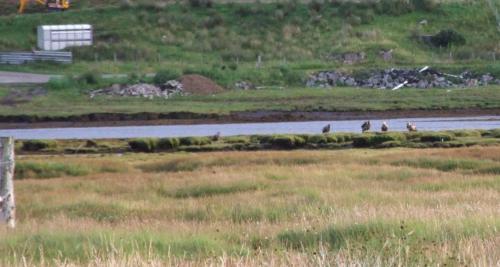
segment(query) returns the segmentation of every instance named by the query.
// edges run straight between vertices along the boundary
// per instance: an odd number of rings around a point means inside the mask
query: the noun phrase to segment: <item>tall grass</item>
[[[406,149],[374,150],[363,149],[334,151],[324,150],[147,154],[54,156],[44,159],[50,163],[63,163],[69,166],[80,164],[97,170],[104,164],[122,166],[127,171],[107,173],[94,171],[83,177],[66,178],[69,174],[62,174],[61,179],[23,179],[16,182],[18,227],[14,230],[0,228],[0,265],[72,266],[231,265],[337,265],[354,264],[376,266],[399,265],[403,266],[442,265],[494,265],[500,258],[498,232],[499,225],[498,196],[500,182],[496,174],[479,172],[484,168],[493,168],[498,164],[499,146],[446,149]],[[200,162],[200,167],[187,171],[145,171],[144,167],[180,160]],[[430,158],[429,168],[406,163]],[[23,156],[20,162],[38,162],[40,156]],[[448,164],[454,159],[459,165]]]

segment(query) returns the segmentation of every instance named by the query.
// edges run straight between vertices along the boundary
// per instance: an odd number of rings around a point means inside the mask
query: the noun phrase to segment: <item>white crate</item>
[[[93,44],[93,29],[91,25],[87,24],[72,24],[68,25],[44,25],[38,26],[37,32],[38,38],[38,47],[43,50],[60,50],[64,49],[68,47],[81,46],[88,46]]]

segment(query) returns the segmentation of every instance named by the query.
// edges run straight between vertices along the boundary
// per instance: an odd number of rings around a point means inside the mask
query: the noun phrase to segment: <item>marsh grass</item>
[[[254,183],[246,182],[240,182],[227,185],[213,185],[209,184],[205,185],[201,185],[190,187],[181,188],[172,193],[167,195],[177,198],[193,198],[208,197],[216,195],[231,194],[258,190],[265,186]]]
[[[399,265],[403,266],[442,265],[494,265],[500,258],[498,232],[500,225],[498,206],[499,178],[491,171],[480,173],[481,168],[494,168],[498,162],[499,146],[490,147],[415,149],[399,148],[389,149],[317,150],[149,154],[137,153],[119,156],[53,156],[43,159],[49,163],[80,164],[98,169],[103,164],[123,165],[125,172],[92,172],[85,176],[66,179],[67,175],[52,179],[21,179],[16,182],[18,226],[15,230],[0,229],[0,265],[69,266],[132,266],[249,265],[363,265],[378,266]],[[144,165],[162,164],[180,159],[201,162],[201,167],[187,171],[144,171]],[[428,168],[407,162],[420,162],[419,158],[432,160]],[[37,162],[41,156],[22,156],[21,162]],[[459,164],[449,164],[449,160],[456,160]]]
[[[63,162],[48,162],[36,160],[37,161],[27,161],[21,160],[16,163],[15,172],[15,179],[42,179],[64,177],[64,176],[69,177],[85,176],[94,173],[115,173],[127,171],[127,167],[124,164],[111,161],[103,161],[97,164],[94,162],[88,164],[84,164]]]
[[[500,169],[500,164],[496,163],[492,161],[485,160],[465,159],[455,158],[451,159],[421,158],[416,159],[406,159],[398,161],[391,163],[396,166],[408,166],[420,168],[434,169],[447,172],[458,170],[461,170],[467,172],[487,174],[498,174]]]

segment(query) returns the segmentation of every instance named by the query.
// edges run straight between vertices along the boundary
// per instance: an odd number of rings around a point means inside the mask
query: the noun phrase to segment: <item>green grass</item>
[[[377,13],[364,24],[357,25],[338,7],[328,4],[321,5],[320,10],[315,11],[306,4],[295,3],[285,4],[217,4],[212,8],[193,8],[178,4],[156,7],[150,3],[131,8],[121,7],[115,3],[94,3],[94,8],[85,0],[81,0],[73,10],[62,13],[32,13],[21,16],[6,15],[0,17],[1,50],[30,50],[35,44],[35,27],[40,24],[89,23],[95,27],[95,46],[88,48],[75,49],[76,64],[63,68],[53,64],[38,64],[27,66],[1,67],[5,69],[76,74],[81,74],[91,69],[98,73],[134,73],[141,74],[169,69],[179,72],[195,70],[208,75],[226,86],[238,80],[249,80],[264,85],[300,82],[300,77],[307,71],[328,68],[338,68],[340,64],[324,59],[327,54],[355,51],[367,52],[367,60],[361,67],[431,64],[436,67],[487,69],[500,74],[492,59],[491,52],[496,51],[499,40],[495,19],[484,1],[477,1],[472,4],[450,3],[430,12],[419,10],[399,16]],[[414,41],[410,33],[432,34],[451,26],[468,38],[465,46],[446,49],[433,49]],[[384,63],[377,57],[380,49],[394,49],[395,57],[392,63]],[[264,62],[263,70],[254,68],[257,55],[261,55]],[[425,19],[429,22],[427,26],[419,26],[418,22]],[[455,58],[449,61],[450,51]],[[114,53],[119,61],[114,62]],[[98,62],[94,62],[97,54]]]
[[[77,165],[70,165],[61,163],[57,163],[27,162],[20,162],[16,164],[15,175],[16,179],[39,178],[52,178],[64,176],[82,176],[86,175],[90,173],[90,169],[86,167]]]
[[[57,265],[65,264],[102,266],[199,265],[206,265],[222,260],[256,266],[271,262],[295,266],[331,264],[341,261],[368,265],[400,263],[405,266],[442,265],[478,265],[482,262],[497,262],[499,258],[497,230],[500,226],[497,196],[500,189],[498,173],[473,171],[469,166],[477,166],[477,170],[498,165],[499,146],[446,149],[412,149],[402,148],[378,150],[358,149],[336,151],[320,150],[151,154],[95,155],[80,155],[43,157],[46,162],[88,166],[95,170],[104,165],[124,166],[127,171],[116,173],[95,172],[86,177],[72,177],[66,174],[60,179],[21,179],[16,182],[17,229],[0,229],[0,243],[1,265]],[[203,163],[199,168],[186,172],[145,172],[142,166],[172,161],[177,159],[190,160]],[[397,160],[433,159],[432,168],[405,164],[393,165]],[[433,169],[455,159],[462,167],[448,167],[442,172]],[[19,162],[33,162],[40,160],[40,155],[24,155]]]
[[[26,115],[38,117],[68,116],[95,113],[136,113],[149,112],[153,113],[186,112],[226,115],[231,112],[269,110],[294,111],[374,111],[415,109],[436,110],[478,108],[483,109],[500,108],[500,89],[497,85],[483,88],[477,89],[457,89],[449,91],[440,89],[406,89],[397,91],[345,88],[323,89],[298,88],[276,89],[268,89],[253,91],[231,91],[212,96],[193,96],[177,97],[166,100],[162,99],[148,100],[141,98],[98,97],[91,99],[83,93],[76,90],[50,91],[47,96],[36,97],[31,102],[17,105],[16,108],[0,105],[0,111],[2,115]]]
[[[392,164],[398,166],[409,166],[421,168],[434,169],[447,172],[458,170],[461,170],[471,172],[487,174],[500,174],[500,164],[493,161],[487,160],[483,160],[461,159],[459,158],[447,159],[419,158],[410,160],[407,159],[393,162]]]
[[[230,194],[249,191],[253,191],[258,190],[261,186],[258,184],[245,182],[236,183],[227,185],[210,185],[210,184],[191,187],[187,187],[176,190],[172,195],[173,197],[178,198],[188,198],[192,197],[193,198],[208,197],[216,195],[226,194]]]

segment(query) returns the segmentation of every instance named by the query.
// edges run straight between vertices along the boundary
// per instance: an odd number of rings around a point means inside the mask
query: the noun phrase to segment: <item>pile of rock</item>
[[[238,90],[249,90],[256,89],[256,86],[252,83],[248,81],[239,81],[234,84],[234,88]]]
[[[415,69],[393,69],[374,71],[366,75],[356,75],[359,77],[336,71],[324,71],[316,73],[310,76],[306,82],[307,87],[317,87],[324,88],[338,86],[363,87],[368,88],[391,89],[401,86],[416,88],[440,88],[461,87],[482,86],[490,84],[500,84],[500,80],[489,74],[480,75],[476,75],[470,72],[465,72],[459,75],[445,74],[431,68]]]
[[[171,80],[160,86],[159,87],[154,85],[142,83],[138,84],[129,85],[113,84],[111,87],[102,89],[95,90],[90,93],[90,97],[92,98],[98,95],[121,96],[146,97],[150,99],[159,97],[164,98],[168,98],[175,95],[186,95],[183,91],[183,87],[181,83],[175,80]]]

